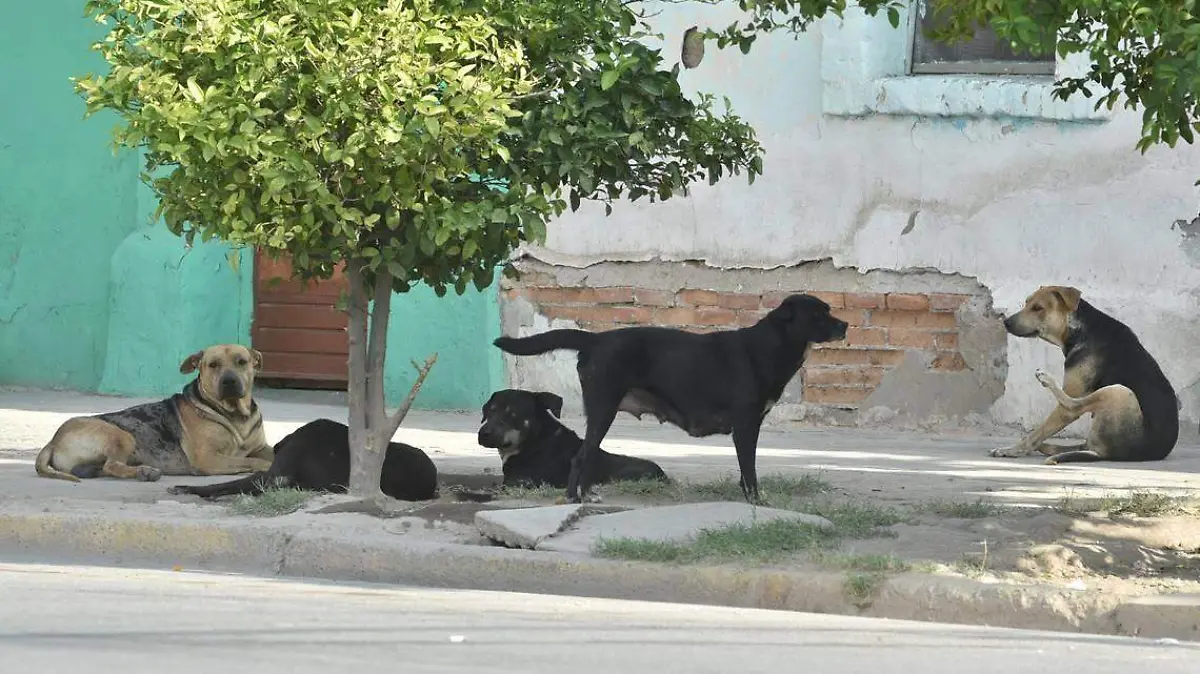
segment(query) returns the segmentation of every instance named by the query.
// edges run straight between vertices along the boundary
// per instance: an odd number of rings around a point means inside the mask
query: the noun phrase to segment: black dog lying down
[[[171,494],[190,494],[208,498],[240,494],[256,495],[271,487],[291,487],[305,490],[343,493],[347,491],[350,470],[349,447],[349,428],[344,424],[327,419],[318,419],[304,425],[285,437],[276,444],[274,458],[269,469],[232,481],[211,485],[179,485],[168,488]],[[402,443],[390,442],[383,464],[380,487],[384,494],[395,499],[411,501],[434,499],[438,496],[438,474],[435,464],[421,449]]]
[[[571,463],[583,440],[557,418],[561,414],[563,399],[554,393],[507,389],[494,393],[483,407],[482,425],[478,432],[478,441],[481,446],[498,450],[502,461],[504,486],[548,486],[565,489],[570,475]],[[591,484],[601,484],[621,480],[669,480],[662,468],[653,461],[599,450]]]

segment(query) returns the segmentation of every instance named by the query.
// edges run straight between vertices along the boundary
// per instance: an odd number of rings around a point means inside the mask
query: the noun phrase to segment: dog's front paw
[[[1024,448],[1019,445],[1015,445],[1013,446],[993,449],[988,453],[992,457],[1014,458],[1025,456],[1029,453]]]
[[[1035,371],[1034,375],[1037,381],[1044,387],[1050,388],[1054,382],[1053,378],[1045,371],[1039,368]]]
[[[1045,459],[1044,464],[1047,465],[1058,465],[1059,462],[1056,456],[1050,456]]]
[[[152,482],[159,480],[162,476],[162,472],[160,469],[150,466],[143,465],[136,468],[136,479],[140,481]]]
[[[185,487],[182,485],[174,485],[167,488],[167,492],[172,495],[184,495],[188,494]]]

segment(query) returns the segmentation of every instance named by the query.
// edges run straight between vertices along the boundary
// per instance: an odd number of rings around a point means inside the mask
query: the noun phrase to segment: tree
[[[750,126],[727,109],[718,115],[710,95],[689,101],[677,82],[678,66],[665,70],[660,52],[638,41],[649,33],[641,11],[621,0],[166,0],[89,0],[86,10],[110,30],[96,46],[111,67],[108,73],[73,80],[91,115],[105,109],[120,116],[114,144],[145,151],[145,181],[159,198],[158,213],[172,232],[191,242],[197,235],[288,254],[302,279],[328,278],[341,263],[348,278],[350,493],[378,499],[383,449],[397,430],[437,355],[427,360],[402,406],[390,415],[385,408],[383,378],[392,294],[424,282],[438,294],[486,288],[519,243],[543,241],[547,220],[588,200],[603,202],[608,213],[617,199],[669,199],[697,180],[746,171],[751,182],[762,170],[761,149]]]
[[[1095,106],[1112,109],[1119,103],[1129,109],[1141,109],[1143,121],[1142,134],[1136,145],[1141,152],[1160,142],[1174,148],[1180,139],[1191,145],[1200,126],[1200,14],[1191,0],[928,0],[939,25],[930,36],[948,42],[969,39],[979,26],[987,25],[1016,48],[1037,55],[1055,52],[1060,58],[1079,53],[1088,55],[1092,64],[1084,75],[1061,77],[1055,84],[1055,93],[1062,101],[1077,93],[1096,99]],[[769,0],[737,0],[748,17],[719,31],[707,30],[705,35],[723,47],[736,44],[747,53],[758,35],[783,29],[797,34],[827,14],[842,16],[848,5],[856,5],[873,16],[883,9],[897,27],[904,0]]]

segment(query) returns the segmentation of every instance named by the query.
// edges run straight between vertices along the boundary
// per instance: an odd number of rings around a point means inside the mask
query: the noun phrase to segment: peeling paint
[[[880,272],[919,272],[973,280],[991,295],[996,312],[1013,311],[1037,285],[1059,283],[1078,286],[1089,301],[1131,326],[1181,392],[1186,436],[1200,419],[1200,392],[1189,386],[1200,378],[1200,349],[1193,336],[1200,331],[1200,251],[1170,223],[1196,210],[1200,149],[1154,147],[1143,155],[1135,149],[1142,121],[1135,110],[1094,111],[1090,100],[1073,107],[1040,107],[1033,88],[1017,84],[905,89],[903,72],[884,62],[852,62],[863,54],[903,57],[903,47],[870,45],[869,40],[894,40],[893,30],[855,26],[848,20],[841,35],[826,34],[830,22],[822,22],[803,36],[769,36],[747,56],[716,52],[685,81],[730,96],[736,111],[756,126],[766,149],[764,173],[751,187],[736,176],[657,205],[619,203],[611,217],[588,205],[551,223],[546,246],[525,249],[545,262],[594,271],[603,261],[696,261],[736,280],[743,269],[768,270],[813,262],[875,279]],[[1007,373],[1003,390],[985,415],[997,422],[1031,426],[1043,420],[1050,403],[1031,373],[1038,367],[1061,373],[1061,353],[1049,345],[1007,337],[1004,346]],[[694,24],[722,25],[737,8],[665,8],[653,21],[669,37]],[[867,108],[829,112],[855,78],[893,78],[886,88],[870,90],[892,109],[877,115]],[[930,107],[914,96],[922,91],[967,114],[899,114],[897,106]],[[982,96],[1024,96],[1024,111],[1004,106],[1020,102]]]

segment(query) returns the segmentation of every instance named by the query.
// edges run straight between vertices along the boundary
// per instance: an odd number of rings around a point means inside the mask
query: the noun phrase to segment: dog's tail
[[[235,480],[211,485],[178,485],[168,488],[169,493],[176,494],[188,494],[202,497],[206,499],[241,494],[255,496],[261,494],[269,487],[276,487],[280,488],[289,486],[290,481],[283,477],[272,479],[267,471],[260,471]]]
[[[593,345],[596,335],[590,332],[576,329],[555,329],[531,336],[520,338],[502,336],[493,341],[494,345],[507,353],[518,356],[537,355],[556,350],[565,349],[580,351],[585,351]]]
[[[36,473],[40,476],[48,478],[65,480],[75,482],[81,482],[80,478],[70,473],[61,471],[51,465],[51,461],[54,451],[54,442],[52,441],[43,448],[36,457],[35,464]]]

